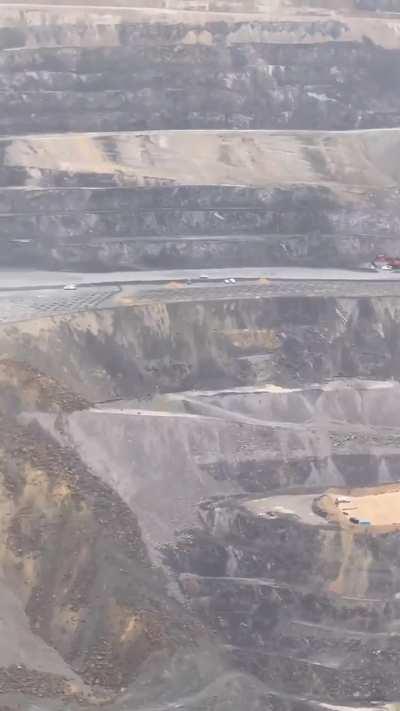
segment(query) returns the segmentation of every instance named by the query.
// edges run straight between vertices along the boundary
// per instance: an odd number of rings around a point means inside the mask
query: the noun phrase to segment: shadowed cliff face
[[[121,397],[141,397],[155,392],[210,387],[225,387],[267,382],[301,384],[339,376],[377,378],[398,377],[398,298],[293,298],[207,300],[157,303],[80,313],[4,326],[0,329],[0,343],[4,355],[18,357],[22,343],[29,363],[60,379],[91,402]]]

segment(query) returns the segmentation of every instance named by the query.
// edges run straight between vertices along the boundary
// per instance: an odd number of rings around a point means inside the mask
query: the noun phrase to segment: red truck
[[[386,270],[400,270],[400,257],[392,257],[385,255],[377,255],[372,262],[372,266],[377,269]]]

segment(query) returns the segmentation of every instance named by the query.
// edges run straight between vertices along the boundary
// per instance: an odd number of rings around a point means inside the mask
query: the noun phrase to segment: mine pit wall
[[[399,12],[399,0],[362,0],[337,3],[291,4],[208,2],[195,5],[185,2],[167,3],[168,11],[92,7],[42,7],[0,7],[0,133],[4,136],[29,136],[56,132],[84,137],[86,132],[104,132],[104,152],[115,161],[112,167],[80,173],[56,155],[56,170],[8,163],[4,158],[12,138],[0,141],[0,260],[3,265],[92,270],[277,265],[356,266],[381,252],[398,253],[399,215],[397,196],[389,205],[379,205],[381,176],[377,174],[365,194],[358,193],[352,204],[319,186],[319,175],[309,185],[268,192],[219,186],[180,188],[174,172],[160,181],[149,166],[144,181],[154,187],[137,191],[118,165],[121,155],[115,136],[117,131],[274,130],[339,131],[394,128],[400,124],[398,22],[396,15],[381,17],[379,11]],[[322,176],[325,162],[314,150],[312,132],[304,147],[304,159]],[[228,146],[221,146],[221,161],[239,168]],[[235,185],[248,184],[236,175]],[[283,152],[282,161],[286,161],[290,146]],[[12,186],[30,189],[12,191]]]
[[[305,525],[301,517],[279,516],[272,518],[253,515],[239,504],[248,497],[244,496],[229,501],[209,502],[208,515],[202,519],[215,546],[208,549],[202,533],[194,546],[179,546],[173,549],[175,555],[172,559],[175,566],[183,573],[237,578],[236,584],[240,591],[240,580],[254,580],[254,590],[264,582],[273,581],[297,599],[306,588],[314,594],[334,594],[361,600],[365,598],[393,599],[393,614],[397,608],[394,596],[399,588],[400,580],[398,569],[399,562],[396,550],[400,537],[395,528],[390,536],[383,536],[376,532],[366,536],[364,529],[351,528],[343,529],[327,524],[321,517],[321,525]],[[332,623],[340,621],[340,612],[333,607],[330,612],[328,603],[320,618],[324,617]],[[308,611],[304,609],[300,616],[304,620],[316,622],[317,607]],[[252,595],[252,585],[243,584],[243,594],[247,588]],[[358,623],[356,614],[350,626],[355,629]],[[296,493],[293,493],[293,508],[296,512]],[[221,546],[218,557],[214,554],[217,544]],[[210,566],[209,571],[204,571],[207,559]],[[219,524],[224,513],[224,528]],[[205,555],[200,554],[202,542]],[[291,616],[295,617],[295,610],[291,610]],[[227,579],[226,586],[231,585]]]
[[[210,527],[208,540],[204,531],[192,531],[181,535],[176,545],[165,549],[168,561],[180,575],[181,586],[194,608],[225,640],[235,659],[277,691],[310,694],[316,699],[350,703],[355,697],[367,700],[395,700],[398,694],[398,676],[394,673],[400,640],[397,630],[399,611],[398,602],[394,597],[399,585],[397,553],[398,534],[388,537],[359,536],[328,528],[308,527],[289,519],[262,520],[254,518],[243,510],[227,513],[232,527],[224,535]],[[235,508],[232,502],[210,503],[210,507]]]
[[[149,396],[154,392],[271,383],[300,385],[338,376],[375,378],[400,377],[398,353],[400,322],[399,299],[390,298],[296,298],[259,299],[169,303],[86,312],[1,326],[0,345],[2,356],[22,360],[59,380],[61,385],[92,402]],[[147,544],[172,541],[177,527],[194,525],[193,513],[199,501],[213,494],[250,492],[263,496],[282,487],[325,487],[333,484],[355,486],[397,480],[400,461],[400,439],[381,439],[362,432],[349,439],[348,431],[331,434],[328,429],[292,430],[289,422],[287,427],[271,427],[253,417],[249,422],[231,419],[229,409],[209,412],[200,398],[185,396],[183,403],[187,413],[196,413],[198,418],[155,413],[138,416],[83,410],[72,414],[40,416],[41,425],[62,443],[76,446],[84,462],[138,514]],[[180,481],[181,500],[175,496],[176,481]],[[154,504],[154,486],[162,495]],[[173,526],[168,524],[164,511],[168,510]],[[119,409],[118,403],[110,402],[110,407]]]
[[[398,635],[384,635],[397,628],[400,610],[395,596],[399,588],[398,533],[385,537],[359,537],[324,526],[307,527],[297,520],[260,521],[240,507],[241,498],[252,481],[254,494],[267,494],[283,485],[304,487],[320,485],[376,482],[384,458],[388,478],[398,478],[399,443],[383,454],[370,436],[359,443],[329,443],[311,432],[292,432],[229,419],[229,407],[220,418],[172,416],[109,414],[86,409],[62,414],[26,413],[19,417],[20,443],[7,419],[0,419],[7,455],[7,467],[16,460],[20,489],[9,494],[19,512],[32,492],[47,491],[45,499],[30,498],[33,515],[19,528],[17,515],[12,518],[9,571],[32,557],[21,553],[26,540],[36,558],[29,587],[25,586],[28,615],[41,637],[56,648],[88,683],[116,689],[129,684],[141,662],[161,646],[169,653],[169,631],[155,613],[147,615],[149,590],[155,590],[151,605],[158,611],[165,583],[146,562],[160,542],[170,544],[161,553],[179,577],[194,614],[213,629],[240,669],[252,673],[277,693],[312,694],[315,700],[343,703],[398,698]],[[160,382],[163,390],[257,383],[258,379],[301,384],[336,376],[385,377],[398,374],[399,298],[268,298],[172,303],[110,309],[2,326],[0,336],[1,354],[23,359],[90,401],[155,393]],[[202,517],[203,528],[199,527],[195,508],[202,498],[218,494]],[[36,537],[37,511],[58,525]],[[127,520],[139,550],[125,552]],[[90,607],[105,623],[96,627],[86,612]],[[359,638],[364,631],[384,633],[383,638]],[[241,363],[258,363],[264,358],[262,370],[247,365],[243,374]],[[65,576],[73,564],[75,573],[67,587]],[[56,559],[46,552],[61,549],[66,553]],[[64,497],[64,506],[58,509],[55,495]],[[73,557],[74,546],[83,551],[79,560]],[[92,569],[95,573],[91,587],[86,581]],[[105,591],[104,579],[113,581]],[[350,462],[346,475],[342,462]],[[111,504],[110,522],[105,514]],[[18,587],[24,582],[19,571]]]
[[[142,396],[153,392],[250,384],[258,381],[280,383],[314,382],[338,376],[375,378],[400,377],[400,368],[398,354],[400,330],[399,300],[395,298],[308,298],[304,297],[161,303],[78,313],[1,326],[0,343],[3,357],[23,358],[29,364],[53,376],[63,384],[92,402],[121,397]]]
[[[190,417],[156,412],[137,414],[124,410],[119,411],[115,402],[116,411],[91,410],[62,415],[39,413],[27,413],[23,416],[26,421],[35,420],[61,444],[75,447],[83,461],[105,484],[111,486],[131,509],[137,513],[144,538],[155,559],[159,560],[158,547],[166,542],[173,543],[176,531],[198,525],[199,517],[214,537],[227,539],[236,532],[237,510],[215,504],[205,511],[198,503],[214,496],[246,495],[252,498],[269,496],[282,490],[295,494],[302,494],[306,491],[319,495],[329,486],[355,486],[367,483],[373,485],[396,481],[400,464],[400,442],[388,450],[374,442],[369,432],[360,442],[353,438],[341,444],[339,440],[304,431],[294,434],[287,430],[222,418]],[[228,575],[224,557],[222,568],[202,568],[203,574]],[[321,526],[326,528],[326,521],[321,518]],[[230,567],[229,574],[234,574],[235,568]],[[155,488],[159,496],[154,497]]]
[[[370,191],[353,195],[344,201],[328,188],[303,185],[265,189],[213,186],[163,187],[101,187],[101,176],[66,176],[67,187],[53,187],[63,184],[62,174],[35,173],[35,180],[42,188],[29,187],[30,178],[3,167],[0,171],[0,182],[10,186],[19,181],[27,184],[25,190],[9,187],[0,191],[0,257],[4,265],[88,270],[182,268],[273,265],[354,267],[370,262],[377,253],[397,253],[400,215],[397,197],[393,191]]]
[[[0,61],[1,106],[0,129],[3,134],[49,133],[63,131],[95,131],[181,129],[314,129],[337,130],[399,126],[400,103],[397,91],[400,62],[395,22],[392,18],[356,17],[337,14],[332,17],[315,16],[310,18],[268,19],[255,16],[242,19],[224,15],[212,19],[194,14],[191,21],[178,11],[151,20],[137,16],[130,20],[86,10],[62,23],[44,11],[42,24],[31,24],[24,15],[2,20],[0,43],[6,49]]]
[[[396,480],[400,459],[399,447],[388,457],[373,444],[364,444],[365,455],[356,450],[351,456],[353,469],[348,470],[346,456],[333,447],[326,446],[310,460],[307,449],[307,437],[298,436],[298,450],[292,453],[293,440],[286,434],[272,442],[262,427],[253,427],[246,424],[168,416],[109,414],[89,411],[60,417],[38,413],[26,417],[38,420],[43,428],[63,444],[73,443],[85,463],[102,480],[115,489],[127,505],[137,513],[146,541],[154,553],[156,545],[174,541],[176,529],[198,525],[198,502],[213,496],[244,494],[262,497],[286,488],[303,493],[306,486],[319,495],[325,486],[357,485],[362,480],[374,484]],[[228,535],[232,529],[229,520],[222,534],[221,525],[207,519],[207,526],[217,535]],[[158,491],[158,498],[154,498],[154,489]],[[178,481],[179,496],[175,493]],[[271,445],[271,452],[264,452]]]
[[[304,527],[301,522],[256,520],[239,506],[244,491],[261,496],[281,488],[374,483],[397,479],[400,461],[399,441],[337,436],[231,421],[228,411],[214,420],[193,398],[179,417],[101,415],[91,409],[61,413],[25,412],[15,421],[0,417],[3,444],[0,478],[0,506],[4,509],[2,559],[10,579],[23,600],[33,630],[57,650],[86,683],[118,691],[130,685],[145,659],[162,650],[171,658],[176,648],[199,635],[186,628],[185,612],[167,597],[165,577],[149,565],[158,542],[171,543],[164,553],[193,609],[229,648],[234,661],[276,691],[271,705],[307,709],[307,702],[288,701],[286,694],[342,704],[399,699],[399,635],[362,639],[361,633],[399,631],[399,535],[358,537],[326,526]],[[124,19],[97,22],[91,12],[65,10],[53,25],[45,9],[30,14],[20,8],[2,25],[0,40],[0,131],[7,133],[132,129],[263,128],[353,129],[396,126],[400,121],[398,28],[396,18],[363,17],[363,11],[400,11],[399,0],[358,0],[347,5],[358,18],[265,22],[176,18],[146,23]],[[379,252],[397,253],[399,222],[398,195],[369,186],[344,197],[324,188],[296,187],[265,190],[211,186],[134,189],[122,175],[24,168],[0,164],[0,258],[3,264],[93,270],[274,264],[356,267]],[[61,316],[0,327],[1,357],[22,358],[90,402],[173,391],[263,383],[300,384],[338,377],[399,378],[400,301],[395,298],[303,298],[161,303]],[[176,530],[193,524],[200,499],[219,494],[202,516],[203,529],[194,528],[175,539]],[[25,410],[23,399],[12,399],[13,384],[8,393],[0,392],[0,409]],[[302,156],[319,172],[318,157],[309,146]],[[108,137],[104,143],[117,164],[119,146]],[[178,688],[173,671],[168,681],[168,704]],[[226,683],[228,702],[232,688],[241,684],[231,676]],[[210,0],[205,9],[223,8],[224,2]],[[46,400],[32,398],[46,411]],[[262,9],[262,2],[253,1],[252,10]],[[212,688],[214,705],[219,689]]]
[[[397,553],[398,533],[388,536],[365,535],[324,526],[305,526],[301,521],[283,517],[272,520],[257,518],[240,506],[240,497],[228,501],[221,498],[202,505],[206,528],[182,533],[176,544],[165,548],[166,559],[179,575],[181,587],[194,608],[224,639],[234,659],[278,692],[312,695],[314,699],[351,703],[354,699],[390,701],[398,697],[398,679],[395,670],[400,643],[398,632],[399,606],[396,597],[399,583]]]

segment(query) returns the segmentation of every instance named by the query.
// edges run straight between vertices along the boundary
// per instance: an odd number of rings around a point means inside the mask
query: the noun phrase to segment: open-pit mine
[[[400,0],[143,0],[47,2],[0,0],[0,711],[390,711],[400,705],[400,276],[395,269],[400,251]]]

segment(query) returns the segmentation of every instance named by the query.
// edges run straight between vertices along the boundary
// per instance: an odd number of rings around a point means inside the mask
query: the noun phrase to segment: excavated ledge
[[[4,264],[31,267],[90,270],[214,267],[270,265],[359,266],[370,262],[380,252],[397,253],[398,243],[398,129],[377,131],[338,133],[315,132],[213,131],[194,134],[189,131],[171,132],[88,134],[19,137],[0,140],[3,158],[0,173],[0,255]]]
[[[74,313],[1,326],[0,343],[3,357],[21,358],[21,348],[28,363],[65,383],[70,388],[90,401],[144,395],[155,392],[219,386],[224,387],[266,382],[301,384],[339,376],[373,378],[399,377],[397,354],[398,348],[399,313],[397,297],[355,298],[294,297],[290,298],[257,298],[166,302]]]

